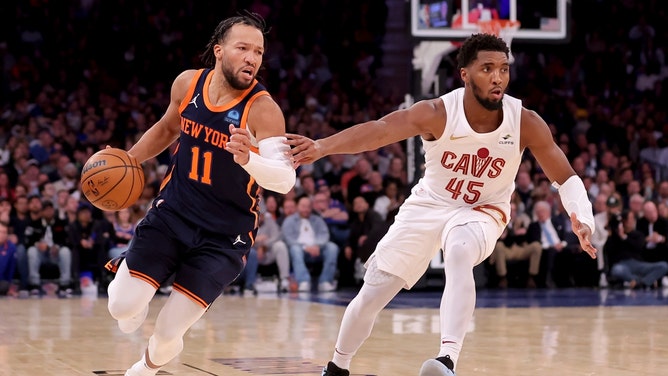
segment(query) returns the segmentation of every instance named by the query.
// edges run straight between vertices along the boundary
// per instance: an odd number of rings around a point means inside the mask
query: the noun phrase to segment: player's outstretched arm
[[[325,156],[333,154],[355,154],[366,151],[374,150],[386,145],[407,139],[414,136],[421,135],[428,138],[439,138],[443,131],[446,118],[444,104],[440,98],[417,102],[409,108],[397,110],[379,119],[358,124],[328,137],[315,141],[307,137],[295,134],[287,134],[288,143],[292,148],[292,154],[297,164],[309,164]]]
[[[554,186],[558,188],[562,204],[571,218],[573,231],[578,237],[581,248],[593,258],[596,258],[597,251],[591,243],[591,236],[595,228],[592,207],[582,180],[577,176],[570,163],[563,152],[554,141],[548,126],[543,119],[534,112],[524,109],[522,113],[521,130],[522,148],[528,147]]]

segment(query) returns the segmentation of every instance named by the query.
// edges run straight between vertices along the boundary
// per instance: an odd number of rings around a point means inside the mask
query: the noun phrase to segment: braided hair
[[[486,51],[501,52],[505,53],[507,58],[509,55],[510,49],[502,38],[496,36],[491,34],[480,33],[478,34],[474,34],[465,41],[460,48],[457,55],[458,69],[464,68],[470,65],[477,57],[479,51]]]
[[[227,18],[221,21],[216,28],[207,45],[204,52],[199,56],[203,64],[208,67],[214,67],[216,59],[214,53],[214,47],[215,45],[223,42],[227,35],[227,33],[235,24],[241,24],[254,27],[261,31],[264,36],[268,33],[265,20],[259,14],[248,11],[245,11],[237,16]]]

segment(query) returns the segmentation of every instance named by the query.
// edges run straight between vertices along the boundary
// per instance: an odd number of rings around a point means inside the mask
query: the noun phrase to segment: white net
[[[521,25],[519,21],[504,20],[496,19],[490,19],[492,20],[478,21],[477,24],[479,32],[483,33],[492,34],[500,37],[505,41],[509,48],[511,48],[512,41],[515,34]],[[508,56],[511,64],[514,60],[512,53]]]

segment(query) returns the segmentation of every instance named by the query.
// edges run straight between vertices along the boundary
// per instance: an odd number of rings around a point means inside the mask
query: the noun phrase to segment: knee
[[[338,246],[335,243],[331,242],[327,242],[324,247],[324,257],[328,259],[334,259],[338,256],[339,250]]]
[[[271,248],[273,252],[277,255],[287,255],[288,251],[287,247],[285,243],[281,241],[278,241],[273,244]]]
[[[32,246],[27,249],[26,253],[29,259],[30,258],[34,258],[38,256],[38,251],[36,247]]]
[[[59,256],[61,259],[64,258],[68,259],[71,258],[71,251],[68,247],[62,246],[64,247],[60,247],[58,251]]]
[[[109,291],[108,306],[108,310],[110,314],[113,318],[117,320],[128,319],[134,316],[136,309],[136,305],[131,303],[129,300],[122,299],[111,292],[112,290],[110,285]]]
[[[612,267],[610,271],[610,274],[615,277],[619,277],[625,274],[625,267],[621,265],[617,264]]]
[[[290,256],[293,261],[299,260],[303,260],[304,257],[303,254],[304,253],[303,248],[301,245],[294,245],[289,247],[289,252]]]
[[[455,242],[450,245],[445,253],[446,260],[446,264],[455,265],[459,267],[468,267],[473,268],[474,264],[474,259],[473,255],[475,254],[477,250],[472,248],[473,247],[465,242]]]
[[[668,272],[668,262],[662,261],[659,262],[659,263],[661,270],[665,271],[664,272],[664,273]]]

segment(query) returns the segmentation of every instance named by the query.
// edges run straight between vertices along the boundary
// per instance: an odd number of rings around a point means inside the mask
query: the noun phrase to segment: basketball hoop
[[[504,40],[509,48],[511,48],[511,44],[514,36],[521,24],[519,21],[496,19],[491,19],[489,20],[479,20],[477,24],[479,32],[498,36]],[[512,63],[514,59],[511,52],[509,55],[509,62]]]

